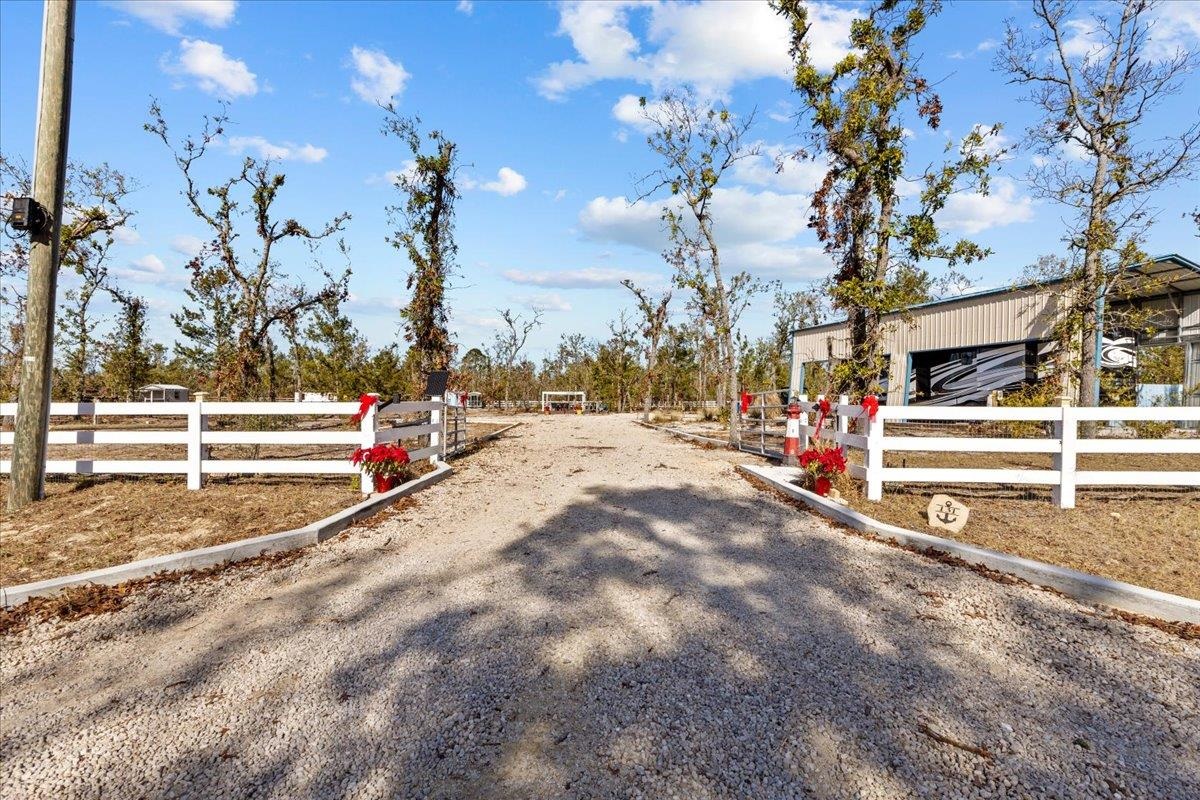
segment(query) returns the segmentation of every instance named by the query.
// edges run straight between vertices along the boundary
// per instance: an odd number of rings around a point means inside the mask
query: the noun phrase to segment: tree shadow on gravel
[[[170,745],[138,767],[140,796],[355,797],[577,797],[786,798],[1006,796],[1193,797],[1200,794],[1196,733],[1200,663],[1195,648],[1097,615],[1028,588],[983,582],[976,574],[880,545],[861,546],[761,492],[750,499],[695,487],[628,489],[593,486],[560,513],[496,550],[465,554],[457,561],[364,575],[364,557],[350,559],[300,588],[279,584],[270,615],[242,606],[205,620],[193,638],[193,660],[155,700],[170,709],[219,708],[210,730],[164,720],[132,733]],[[102,731],[147,697],[121,694],[98,699],[83,723]],[[213,697],[214,686],[240,674],[257,676],[241,697]],[[65,738],[66,718],[49,717],[40,733]],[[278,643],[290,644],[288,659],[272,656]],[[165,611],[164,626],[183,624]]]

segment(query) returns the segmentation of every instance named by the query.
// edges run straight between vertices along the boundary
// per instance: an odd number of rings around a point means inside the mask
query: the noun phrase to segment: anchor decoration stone
[[[965,525],[968,519],[970,511],[968,507],[947,495],[938,494],[933,496],[927,508],[928,523],[930,527],[954,533],[959,533]]]

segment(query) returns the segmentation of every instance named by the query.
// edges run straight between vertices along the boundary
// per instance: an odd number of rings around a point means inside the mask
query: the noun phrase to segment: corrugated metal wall
[[[907,354],[912,352],[1005,343],[1048,338],[1053,322],[1055,293],[1030,289],[1020,289],[913,310],[910,323],[897,319],[891,322],[885,337],[885,352],[891,355],[888,403],[897,405],[904,402]],[[831,344],[833,358],[847,358],[849,353],[848,326],[843,324],[794,333],[793,339],[793,374],[798,374],[799,363],[827,360]]]

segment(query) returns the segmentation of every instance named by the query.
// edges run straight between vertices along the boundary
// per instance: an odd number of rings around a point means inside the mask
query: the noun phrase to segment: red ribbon
[[[863,410],[859,415],[860,417],[864,413],[868,414],[869,420],[874,422],[880,404],[878,397],[871,395],[867,395],[862,399],[861,404]]]
[[[831,411],[831,404],[827,398],[821,398],[813,409],[819,411],[819,415],[815,427],[814,438],[819,438],[824,421]]]
[[[741,414],[746,414],[748,411],[753,401],[753,394],[743,392],[740,397],[741,409]]]
[[[378,397],[368,394],[361,394],[359,401],[359,411],[351,418],[354,423],[360,423],[367,413],[369,409],[378,403]]]

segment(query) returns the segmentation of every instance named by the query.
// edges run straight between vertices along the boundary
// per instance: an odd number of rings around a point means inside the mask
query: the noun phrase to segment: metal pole
[[[68,141],[75,10],[75,0],[46,0],[44,7],[39,99],[35,147],[33,198],[50,211],[51,223],[48,237],[31,243],[25,321],[25,332],[13,450],[9,511],[17,510],[43,497],[51,392],[55,301]]]

